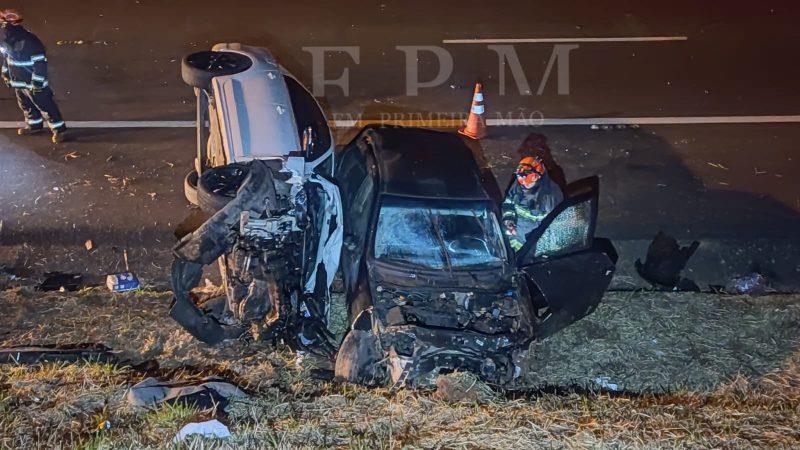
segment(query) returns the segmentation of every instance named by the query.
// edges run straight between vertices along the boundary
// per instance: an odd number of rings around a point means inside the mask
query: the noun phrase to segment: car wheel
[[[187,174],[184,180],[184,191],[186,199],[193,205],[198,205],[198,191],[197,193],[198,176],[196,171],[193,170]]]
[[[183,58],[181,66],[182,75],[184,82],[191,86],[202,89],[208,89],[213,78],[221,76],[231,75],[245,71],[252,66],[252,61],[248,56],[233,52],[201,51],[189,55]]]
[[[208,213],[213,214],[225,207],[228,203],[236,197],[238,191],[249,172],[249,167],[242,164],[231,164],[223,166],[217,167],[206,170],[199,178],[197,185],[197,205],[204,211]]]

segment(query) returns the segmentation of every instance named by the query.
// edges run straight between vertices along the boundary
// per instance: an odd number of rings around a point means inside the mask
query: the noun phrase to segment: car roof
[[[380,181],[379,192],[383,194],[412,197],[465,200],[491,200],[483,185],[480,170],[471,151],[459,135],[424,129],[373,125],[365,128],[360,134],[372,144],[378,168]]]

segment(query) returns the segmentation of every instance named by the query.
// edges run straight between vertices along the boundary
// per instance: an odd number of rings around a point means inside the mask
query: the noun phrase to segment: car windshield
[[[433,269],[455,269],[504,264],[506,256],[499,225],[495,216],[486,203],[459,202],[457,206],[436,206],[424,201],[399,199],[390,199],[383,203],[380,211],[375,240],[375,257],[380,260],[402,262]]]

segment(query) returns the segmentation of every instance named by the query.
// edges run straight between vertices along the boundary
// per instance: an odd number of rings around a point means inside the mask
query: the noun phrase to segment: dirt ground
[[[215,416],[228,425],[234,437],[224,440],[193,439],[185,444],[191,448],[285,448],[310,447],[371,448],[442,448],[707,447],[798,447],[800,438],[800,296],[732,297],[706,294],[610,293],[593,315],[552,338],[533,346],[529,373],[508,391],[490,387],[463,373],[442,377],[437,392],[369,389],[310,378],[308,366],[287,349],[237,343],[213,349],[195,341],[168,318],[169,292],[108,293],[97,288],[76,293],[44,293],[13,285],[0,292],[0,347],[37,344],[100,343],[119,351],[132,364],[156,360],[159,366],[133,367],[93,363],[0,366],[0,446],[10,448],[58,447],[135,448],[167,446],[181,425]],[[186,406],[167,406],[150,410],[136,410],[123,401],[126,389],[149,375],[168,380],[189,380],[209,375],[221,375],[246,390],[250,398],[229,404],[224,411],[200,411]]]

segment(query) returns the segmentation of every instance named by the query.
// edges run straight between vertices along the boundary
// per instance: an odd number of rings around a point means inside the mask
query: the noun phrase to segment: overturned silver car
[[[281,335],[291,329],[299,342],[329,354],[336,350],[328,341],[324,326],[330,285],[338,268],[342,234],[340,193],[331,178],[334,169],[333,138],[323,111],[311,94],[264,49],[236,44],[218,44],[210,51],[198,52],[183,58],[182,69],[184,81],[195,88],[197,99],[197,156],[194,170],[185,178],[186,197],[211,216],[197,231],[183,238],[174,250],[176,259],[171,273],[175,299],[171,312],[172,317],[199,339],[213,345],[228,339],[264,338]],[[191,299],[190,290],[199,282],[204,267],[218,261],[227,296],[198,305]]]

